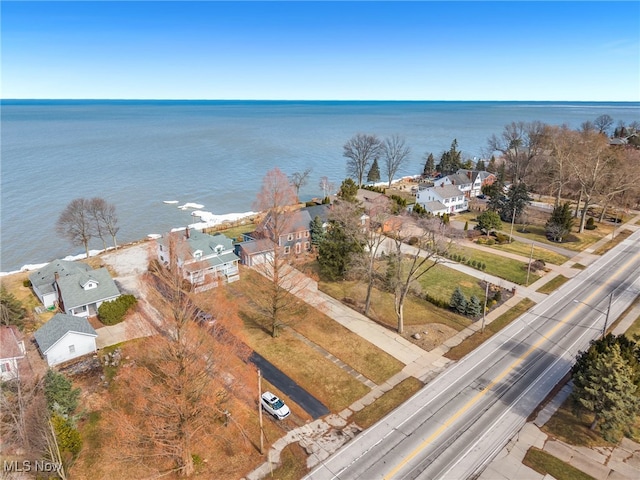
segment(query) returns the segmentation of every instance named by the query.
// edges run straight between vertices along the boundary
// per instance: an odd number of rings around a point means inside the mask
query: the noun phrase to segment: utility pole
[[[486,284],[485,298],[484,301],[483,318],[482,322],[481,333],[484,333],[486,317],[487,303],[488,298],[489,282],[485,280]]]
[[[517,206],[514,206],[514,209],[512,217],[511,228],[510,239],[509,243],[512,243],[512,239],[514,224],[516,213]]]
[[[602,332],[602,338],[604,339],[606,332],[609,319],[610,311],[612,303],[613,296],[613,292],[609,295],[609,300],[605,321]]]
[[[530,269],[531,269],[532,257],[534,248],[534,244],[532,241],[531,248],[530,257],[528,265],[527,275],[526,284],[524,285],[528,286],[529,281]]]
[[[263,422],[262,411],[261,394],[262,396],[261,387],[261,373],[260,369],[257,370],[258,376],[258,390],[259,394],[258,401],[259,418],[260,438],[260,455],[264,454],[264,439]]]

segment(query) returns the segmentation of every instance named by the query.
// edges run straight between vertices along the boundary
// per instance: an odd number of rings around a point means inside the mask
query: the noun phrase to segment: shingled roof
[[[88,335],[97,337],[97,333],[86,318],[58,313],[33,334],[42,353],[46,355],[47,351],[61,339],[70,332]]]

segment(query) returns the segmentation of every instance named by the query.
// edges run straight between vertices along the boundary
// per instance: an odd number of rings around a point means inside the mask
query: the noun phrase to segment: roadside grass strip
[[[542,286],[536,290],[537,292],[547,294],[551,293],[569,280],[570,279],[562,275],[558,275]]]
[[[595,480],[595,478],[564,462],[554,456],[535,447],[531,447],[527,452],[522,463],[543,475],[549,475],[558,480]]]

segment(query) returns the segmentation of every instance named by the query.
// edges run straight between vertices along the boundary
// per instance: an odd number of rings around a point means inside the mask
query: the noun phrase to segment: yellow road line
[[[505,369],[482,390],[478,393],[446,421],[387,474],[384,479],[389,480],[409,462],[414,458],[428,445],[470,408],[485,395],[527,357],[562,326],[575,316],[575,314],[589,302],[613,280],[618,277],[623,270],[640,255],[640,251],[622,266],[618,270],[615,275],[608,277],[607,282],[603,284],[594,291],[581,303],[544,335],[523,354]]]

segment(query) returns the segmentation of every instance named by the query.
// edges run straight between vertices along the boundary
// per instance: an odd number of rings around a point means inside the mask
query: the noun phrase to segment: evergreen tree
[[[615,343],[608,348],[605,352],[592,356],[583,369],[578,370],[573,373],[574,388],[572,394],[573,399],[579,407],[595,415],[590,429],[594,430],[599,427],[604,439],[613,442],[618,440],[621,433],[626,433],[640,411],[640,400],[636,394],[637,386],[633,382],[634,373],[631,365],[624,359],[619,345]]]
[[[432,153],[429,153],[426,159],[422,175],[425,177],[429,177],[432,176],[436,169],[435,165],[435,161],[434,157]]]
[[[367,182],[371,182],[375,183],[380,181],[380,171],[377,158],[374,158],[373,164],[372,165],[368,173],[367,178]]]
[[[490,210],[487,210],[477,217],[478,223],[477,225],[480,230],[485,232],[488,237],[493,230],[500,230],[502,227],[502,223],[500,217],[497,213]]]
[[[441,173],[445,175],[450,174],[455,172],[462,167],[461,153],[458,149],[457,139],[454,139],[449,150],[443,153],[441,157],[440,163],[438,169]]]
[[[517,219],[523,212],[532,199],[524,182],[520,182],[511,186],[503,203],[498,211],[502,220],[504,221],[511,222],[515,211],[515,218]]]
[[[321,276],[332,281],[343,279],[351,260],[351,256],[361,250],[360,246],[348,235],[344,226],[340,222],[332,221],[329,226],[318,248],[318,262]]]
[[[323,223],[320,217],[316,215],[312,221],[310,225],[310,230],[311,244],[315,246],[319,245],[324,237],[325,231],[324,233]]]
[[[556,242],[561,242],[564,237],[571,232],[574,222],[569,202],[564,203],[564,204],[556,206],[545,226],[546,233],[547,237]]]
[[[352,203],[356,203],[356,196],[358,191],[358,187],[354,181],[350,178],[346,178],[342,183],[338,195],[338,197],[344,200]]]
[[[484,160],[481,159],[476,163],[475,170],[480,171],[486,171],[487,168],[485,164]]]
[[[49,369],[44,378],[45,395],[48,407],[51,412],[56,412],[66,418],[74,412],[78,405],[80,394],[80,388],[72,388],[72,384],[70,380],[62,374]]]
[[[466,297],[460,288],[461,287],[456,287],[456,288],[451,296],[449,305],[452,309],[456,310],[459,314],[464,315],[467,310],[467,301]]]
[[[466,309],[466,314],[471,317],[475,317],[479,316],[482,310],[482,306],[479,299],[476,295],[472,295],[467,304]]]
[[[0,285],[0,325],[16,325],[21,331],[24,327],[24,322],[27,317],[27,312],[20,301],[2,285]]]

